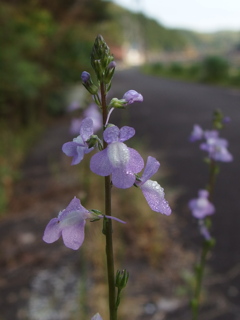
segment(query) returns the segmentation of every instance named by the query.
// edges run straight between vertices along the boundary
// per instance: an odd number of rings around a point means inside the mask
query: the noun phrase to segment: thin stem
[[[209,167],[209,181],[207,189],[208,189],[209,193],[209,200],[212,201],[214,188],[215,187],[216,175],[216,163],[213,159],[209,160],[211,161]]]
[[[109,306],[110,320],[117,320],[117,315],[115,305],[115,284],[114,261],[113,251],[112,230],[112,223],[111,219],[104,219],[103,231],[106,237],[106,247],[107,269],[108,282],[109,298]],[[105,179],[105,215],[111,216],[111,181],[110,176],[106,176]],[[106,123],[108,114],[107,110],[106,99],[106,89],[104,83],[101,83],[100,89],[101,91],[102,106],[103,118],[103,126]],[[104,150],[107,146],[107,144],[104,140]]]
[[[211,247],[209,241],[205,240],[203,244],[200,262],[196,267],[196,285],[195,289],[194,298],[192,301],[192,313],[193,317],[192,318],[193,320],[197,320],[198,318],[199,308],[199,304],[200,296],[202,285],[203,276],[206,262],[206,258],[209,251]]]
[[[201,258],[199,263],[196,267],[196,285],[195,290],[194,297],[192,301],[192,318],[193,320],[197,320],[198,319],[199,309],[199,303],[202,286],[202,283],[206,260],[208,252],[210,251],[214,243],[210,240],[205,240],[202,246]],[[209,192],[209,200],[212,201],[216,178],[217,171],[216,170],[216,163],[215,161],[211,159],[210,161],[209,172],[209,180],[207,188]]]

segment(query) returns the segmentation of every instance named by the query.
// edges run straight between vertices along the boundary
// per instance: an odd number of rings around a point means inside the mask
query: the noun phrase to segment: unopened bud
[[[98,91],[98,87],[95,85],[94,84],[91,78],[91,76],[88,72],[84,71],[83,71],[81,75],[81,79],[83,84],[88,91],[92,94],[95,95]]]
[[[121,290],[125,287],[126,287],[129,277],[129,273],[125,269],[121,271],[117,270],[116,275],[116,279],[115,286],[120,290]]]
[[[135,102],[142,102],[143,100],[143,96],[141,94],[134,90],[130,90],[128,91],[123,95],[123,99],[125,100],[127,104],[131,104]]]
[[[87,83],[91,78],[90,73],[89,73],[85,71],[83,71],[81,75],[82,82],[85,84],[87,84]]]

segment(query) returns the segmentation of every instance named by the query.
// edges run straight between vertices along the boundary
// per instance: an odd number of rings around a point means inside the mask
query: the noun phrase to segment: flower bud
[[[125,287],[126,287],[129,277],[129,273],[125,269],[121,271],[117,270],[116,275],[116,279],[115,286],[120,290],[121,290]]]
[[[104,77],[104,81],[106,84],[110,83],[114,74],[116,65],[116,62],[112,60],[108,65],[106,69]],[[113,57],[112,58],[113,60]]]
[[[108,66],[108,69],[111,69],[116,68],[116,62],[115,61],[111,61]]]
[[[83,71],[81,75],[82,82],[85,84],[87,84],[87,81],[88,83],[91,79],[90,73],[89,73],[85,71]]]
[[[124,94],[123,99],[125,100],[127,104],[131,104],[135,102],[142,102],[143,100],[143,96],[139,93],[134,90],[130,90],[128,91]]]
[[[104,77],[109,64],[110,64],[113,59],[112,55],[110,54],[110,50],[106,43],[101,35],[98,35],[95,40],[91,55],[91,62],[92,66],[95,71],[99,81],[102,81]]]
[[[88,91],[93,95],[95,95],[98,91],[98,87],[95,85],[94,84],[89,73],[85,71],[83,71],[81,75],[81,79],[83,84]]]

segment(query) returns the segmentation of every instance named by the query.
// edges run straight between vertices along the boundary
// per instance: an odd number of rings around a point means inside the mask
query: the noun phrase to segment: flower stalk
[[[225,119],[219,110],[215,110],[213,117],[213,129],[209,131],[204,131],[199,125],[195,125],[189,140],[193,142],[205,138],[206,142],[200,145],[201,149],[208,152],[208,156],[206,160],[209,166],[209,177],[206,189],[199,192],[199,198],[195,200],[191,200],[189,203],[189,207],[192,211],[193,216],[199,219],[200,231],[204,237],[204,240],[202,245],[200,261],[195,268],[195,288],[193,298],[191,301],[192,316],[192,320],[198,320],[202,284],[206,261],[208,254],[215,244],[215,239],[211,237],[209,230],[211,223],[210,215],[216,211],[212,203],[214,190],[217,176],[219,172],[219,167],[216,161],[225,162],[230,162],[233,158],[227,149],[228,143],[226,139],[219,138],[219,131],[223,128],[224,124],[230,122],[223,119]]]
[[[114,261],[113,247],[112,230],[112,221],[109,219],[103,219],[103,233],[106,238],[106,247],[107,269],[108,284],[109,302],[109,308],[110,320],[117,320],[117,315],[115,305],[115,284]],[[111,216],[111,176],[106,176],[104,180],[105,182],[105,215]],[[106,97],[105,84],[102,82],[100,86],[101,94],[102,109],[103,121],[103,127],[106,122],[108,114],[107,110]],[[107,148],[107,144],[105,140],[103,145],[105,150]]]

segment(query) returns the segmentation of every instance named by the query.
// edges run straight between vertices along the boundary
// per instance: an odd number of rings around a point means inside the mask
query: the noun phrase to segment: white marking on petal
[[[110,144],[107,149],[107,152],[109,160],[111,164],[114,168],[118,168],[127,165],[130,159],[130,153],[128,148],[124,143],[120,142],[117,142]]]

